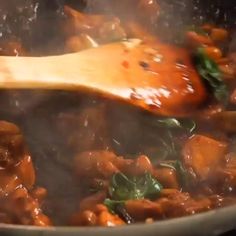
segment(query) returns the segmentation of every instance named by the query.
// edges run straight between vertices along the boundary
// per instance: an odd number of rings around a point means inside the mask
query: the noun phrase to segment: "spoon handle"
[[[0,88],[17,89],[37,89],[41,88],[46,89],[56,89],[74,86],[77,82],[67,74],[70,71],[65,71],[65,60],[67,56],[54,56],[50,57],[0,57]]]

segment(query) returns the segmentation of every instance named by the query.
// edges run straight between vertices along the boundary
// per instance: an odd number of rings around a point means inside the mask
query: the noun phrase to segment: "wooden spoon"
[[[197,73],[192,66],[190,58],[186,50],[158,43],[151,47],[143,43],[139,40],[130,40],[128,41],[111,44],[88,50],[72,54],[58,56],[40,57],[0,57],[0,87],[6,89],[51,89],[74,90],[86,89],[94,91],[111,98],[123,100],[131,104],[161,115],[178,115],[197,107],[205,100],[206,94],[204,87]]]

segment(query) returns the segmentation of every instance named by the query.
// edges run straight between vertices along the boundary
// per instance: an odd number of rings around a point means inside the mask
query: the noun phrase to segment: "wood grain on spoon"
[[[77,53],[59,56],[39,57],[0,57],[0,85],[2,88],[41,89],[54,89],[73,90],[86,89],[95,91],[112,98],[124,100],[132,104],[162,115],[175,115],[195,108],[201,104],[206,98],[206,93],[203,85],[197,73],[194,69],[187,51],[172,46],[156,43],[153,47],[143,44],[139,44],[138,41],[128,41],[126,42],[116,43],[107,45]]]

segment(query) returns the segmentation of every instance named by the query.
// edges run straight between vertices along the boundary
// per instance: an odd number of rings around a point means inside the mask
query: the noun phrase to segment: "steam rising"
[[[57,223],[64,222],[70,212],[77,206],[80,194],[75,180],[71,174],[73,156],[80,151],[99,149],[113,149],[120,154],[134,154],[141,153],[143,148],[140,144],[148,137],[148,141],[153,142],[150,134],[151,130],[142,123],[144,114],[130,107],[125,107],[118,103],[111,103],[96,97],[85,94],[80,95],[76,93],[70,94],[62,92],[28,91],[20,91],[8,92],[0,91],[1,103],[0,110],[1,118],[18,123],[23,130],[37,168],[38,184],[49,189],[50,208],[49,215],[58,215]],[[53,53],[57,53],[61,45],[52,33],[48,34],[52,29],[48,27],[57,22],[51,18],[44,18],[48,13],[40,13],[39,9],[45,11],[48,7],[40,5],[40,1],[9,1],[1,0],[1,5],[7,13],[2,15],[2,21],[4,25],[0,25],[2,31],[1,36],[5,35],[14,34],[18,37],[22,36],[22,32],[13,31],[17,28],[21,29],[23,24],[27,29],[28,34],[35,26],[38,32],[34,31],[35,35],[29,34],[27,40],[32,46],[37,45],[41,55],[53,45]],[[206,11],[202,9],[199,1],[169,1],[160,1],[162,11],[159,24],[153,23],[152,28],[167,41],[175,41],[179,30],[184,29],[194,21],[201,22],[205,20]],[[85,11],[90,12],[116,14],[116,9],[112,4],[121,4],[127,1],[95,0],[87,0]],[[4,16],[10,17],[7,9],[15,8],[13,2],[21,5],[21,9],[26,9],[29,15],[27,25],[18,20],[17,25],[11,26],[9,21],[9,31],[4,30],[6,20]],[[49,12],[55,10],[53,16],[60,20],[62,19],[62,8],[59,1],[50,1],[55,3]],[[210,10],[214,9],[214,13],[219,24],[223,14],[214,4],[210,4]],[[121,18],[126,19],[131,14],[132,8],[123,8],[127,11],[119,12]],[[236,49],[236,34],[230,48]],[[230,17],[223,17],[223,25]],[[75,143],[69,140],[72,133]],[[18,7],[17,16],[22,16]],[[52,30],[55,34],[55,29],[59,30],[58,26]],[[135,6],[137,0],[132,2]],[[41,47],[46,45],[46,49]]]

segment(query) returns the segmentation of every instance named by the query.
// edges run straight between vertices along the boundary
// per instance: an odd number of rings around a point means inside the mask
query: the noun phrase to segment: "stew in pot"
[[[156,1],[144,0],[135,1],[127,0],[125,1],[108,1],[106,6],[114,11],[112,15],[107,13],[107,9],[101,9],[95,13],[90,11],[83,12],[66,5],[60,12],[58,34],[62,48],[52,53],[71,53],[115,41],[123,41],[130,47],[129,42],[149,43],[154,46],[146,49],[150,60],[140,62],[140,66],[152,73],[152,68],[157,62],[164,71],[168,62],[168,51],[165,58],[158,52],[158,48],[180,52],[174,67],[183,67],[195,74],[204,86],[204,90],[201,96],[193,99],[205,102],[191,112],[175,117],[157,117],[113,101],[108,101],[100,97],[83,95],[83,99],[87,100],[80,110],[53,113],[51,119],[52,130],[66,149],[66,165],[78,191],[73,192],[74,203],[67,218],[57,224],[57,212],[52,213],[51,208],[55,200],[47,196],[50,188],[39,186],[37,172],[41,171],[34,162],[34,156],[28,146],[29,142],[18,126],[7,121],[0,121],[0,223],[43,226],[62,225],[85,226],[118,226],[140,222],[151,223],[158,220],[191,215],[236,203],[236,183],[235,116],[234,111],[236,103],[236,53],[231,50],[233,35],[230,29],[207,22],[180,28],[171,41],[160,33],[166,30],[163,21],[162,8]],[[1,55],[15,56],[42,55],[37,50],[33,50],[23,39],[12,33],[0,41]],[[175,72],[170,70],[166,77],[170,82],[175,79]],[[191,67],[184,63],[183,55],[187,56],[191,62]],[[122,61],[123,68],[129,68],[129,61]],[[63,211],[65,202],[59,202],[59,211]],[[126,8],[132,8],[132,14],[124,14]],[[188,80],[189,74],[183,74],[183,80]],[[17,96],[17,91],[6,91]],[[189,83],[189,91],[195,88]],[[189,107],[196,101],[189,101]],[[11,18],[6,12],[6,20]],[[42,114],[40,109],[36,115]],[[176,103],[169,99],[169,103]],[[178,88],[173,92],[178,93]]]

